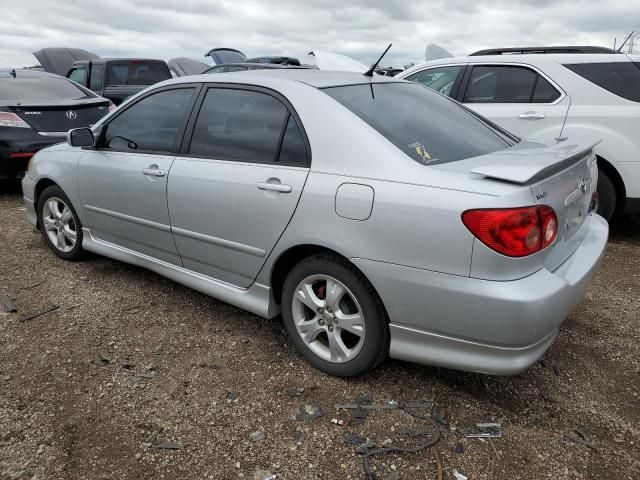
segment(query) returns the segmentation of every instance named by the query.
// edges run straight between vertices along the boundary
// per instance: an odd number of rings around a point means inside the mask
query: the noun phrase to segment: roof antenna
[[[626,38],[624,41],[617,50],[616,52],[619,53],[621,53],[622,49],[634,34],[635,32],[636,31],[632,31]]]
[[[15,68],[13,69],[9,72],[12,77],[15,78],[16,78],[16,73]]]
[[[391,47],[392,46],[391,42],[379,58],[371,67],[368,71],[363,74],[366,76],[372,77],[374,73],[375,69]]]

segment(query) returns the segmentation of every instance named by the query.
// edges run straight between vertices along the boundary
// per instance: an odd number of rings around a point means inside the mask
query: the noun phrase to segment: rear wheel
[[[68,198],[61,188],[54,184],[46,188],[42,193],[38,201],[38,221],[42,235],[47,245],[57,256],[66,260],[77,260],[83,255],[82,242],[82,228],[76,212]]]
[[[283,320],[291,341],[302,355],[315,367],[335,376],[350,376],[362,374],[378,365],[387,356],[389,335],[385,312],[381,301],[372,286],[358,270],[342,258],[327,253],[305,259],[293,268],[286,280],[283,288],[282,303]]]
[[[609,221],[611,220],[616,210],[617,202],[617,196],[614,184],[606,173],[599,169],[598,174],[597,195],[598,193],[598,206],[597,213]]]

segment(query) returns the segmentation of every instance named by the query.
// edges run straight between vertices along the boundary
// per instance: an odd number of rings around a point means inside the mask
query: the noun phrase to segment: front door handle
[[[166,175],[166,172],[158,167],[158,165],[154,164],[153,164],[148,167],[143,169],[142,172],[145,175],[151,176],[162,177]]]
[[[262,182],[257,184],[258,189],[266,191],[273,191],[281,193],[289,193],[292,191],[292,187],[289,185],[278,183]]]
[[[546,116],[542,113],[538,113],[533,111],[529,111],[523,113],[519,115],[518,116],[519,119],[528,120],[538,120],[546,118],[544,117]]]

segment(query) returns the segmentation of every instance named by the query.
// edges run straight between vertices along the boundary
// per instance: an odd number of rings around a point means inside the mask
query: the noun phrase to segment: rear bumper
[[[23,177],[28,167],[29,158],[11,158],[11,154],[24,154],[33,153],[57,143],[64,142],[65,138],[61,137],[41,135],[32,130],[19,128],[0,127],[0,179],[13,179]]]
[[[29,160],[28,158],[10,158],[8,154],[6,155],[0,155],[0,179],[14,179],[23,177],[27,169]]]
[[[522,279],[498,282],[444,274],[368,260],[354,259],[355,263],[374,284],[384,303],[390,318],[390,357],[420,363],[492,374],[507,375],[516,374],[526,369],[542,356],[553,342],[560,326],[576,304],[580,302],[603,257],[608,238],[608,225],[601,217],[594,215],[589,218],[588,234],[573,255],[553,272],[543,269]]]

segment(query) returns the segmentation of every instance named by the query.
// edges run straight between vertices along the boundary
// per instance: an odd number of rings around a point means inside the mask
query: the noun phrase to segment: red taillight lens
[[[466,227],[481,241],[486,245],[499,253],[513,257],[521,257],[533,254],[552,244],[558,234],[558,223],[556,214],[550,206],[532,206],[509,209],[490,209],[468,210],[462,214],[462,220]]]
[[[25,128],[32,128],[28,124],[17,115],[13,113],[9,112],[0,112],[0,126],[4,127]]]

